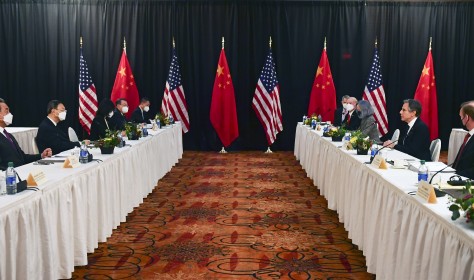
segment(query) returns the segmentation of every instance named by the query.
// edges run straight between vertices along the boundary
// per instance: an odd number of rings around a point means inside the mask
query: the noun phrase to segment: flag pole
[[[377,46],[378,42],[376,41],[378,41],[376,36],[375,43],[375,48],[377,48]]]
[[[429,47],[429,51],[433,50],[432,49],[432,37],[430,37]]]
[[[270,146],[268,146],[267,150],[264,152],[267,154],[273,153],[270,148]],[[270,35],[269,40],[269,46],[271,50],[272,44],[272,39]]]
[[[327,48],[327,42],[326,37],[325,35],[324,42],[324,48],[325,52],[327,50],[326,46]]]
[[[123,42],[123,49],[126,54],[126,40],[124,35]]]
[[[175,47],[175,40],[173,35],[172,40],[172,44],[174,50]]]
[[[83,46],[83,38],[84,37],[80,36],[80,48],[84,47]]]
[[[227,153],[227,150],[226,152],[224,145],[221,150],[221,151],[218,152],[222,154]],[[222,49],[224,49],[224,46],[225,42],[224,37],[222,37]]]

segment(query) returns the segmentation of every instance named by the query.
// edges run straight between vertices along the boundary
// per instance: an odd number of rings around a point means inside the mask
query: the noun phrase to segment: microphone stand
[[[371,154],[370,163],[372,163],[373,159],[380,151],[393,144],[398,142],[398,140],[396,140],[388,144],[383,146],[379,149],[376,152],[373,156],[373,158]]]

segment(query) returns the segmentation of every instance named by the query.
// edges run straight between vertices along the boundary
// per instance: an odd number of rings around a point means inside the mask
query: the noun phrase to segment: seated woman
[[[90,140],[97,140],[105,137],[106,129],[114,130],[115,128],[110,120],[113,114],[114,106],[113,102],[108,99],[104,99],[100,102],[97,113],[91,125]]]
[[[361,120],[360,128],[359,128],[362,133],[368,136],[372,140],[376,142],[374,143],[380,144],[381,142],[379,137],[379,133],[375,119],[373,115],[374,111],[370,103],[365,100],[360,100],[357,105],[357,109],[356,113]]]

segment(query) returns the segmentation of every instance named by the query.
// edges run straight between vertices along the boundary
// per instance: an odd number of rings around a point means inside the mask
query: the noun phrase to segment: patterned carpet
[[[94,253],[88,254],[88,266],[76,267],[72,279],[151,279],[155,280],[214,279],[375,279],[374,275],[367,273],[364,256],[352,243],[334,211],[328,210],[326,201],[319,193],[293,156],[292,152],[281,152],[270,154],[259,152],[244,152],[224,154],[186,151],[181,161],[158,183],[158,187],[127,218],[127,222],[120,225],[106,243],[101,243]]]

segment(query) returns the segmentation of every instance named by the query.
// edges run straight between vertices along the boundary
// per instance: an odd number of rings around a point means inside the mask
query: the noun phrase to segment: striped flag
[[[372,106],[374,110],[374,116],[377,123],[379,131],[381,135],[385,135],[388,131],[388,120],[386,110],[386,103],[385,94],[383,86],[381,67],[377,46],[376,45],[374,53],[374,57],[370,71],[366,87],[365,87],[363,95],[363,99],[368,101]]]
[[[96,89],[88,70],[87,64],[83,56],[82,47],[81,45],[80,52],[80,58],[79,81],[79,121],[84,130],[86,130],[89,135],[90,133],[91,124],[95,116],[98,109],[98,102],[96,93]]]
[[[189,119],[187,108],[187,104],[185,99],[184,90],[181,81],[181,76],[177,57],[175,47],[173,47],[171,64],[162,102],[161,109],[162,114],[166,116],[172,115],[174,119],[182,122],[182,128],[184,133],[188,132],[189,128],[190,128]]]
[[[268,143],[270,146],[276,139],[277,134],[283,130],[281,108],[279,94],[279,87],[277,79],[276,71],[271,49],[270,49],[264,66],[259,79],[257,85],[253,99],[252,106],[265,131]]]

